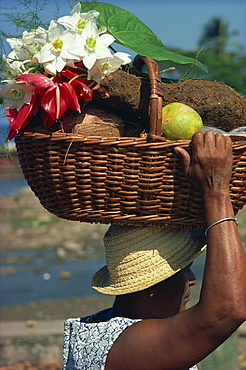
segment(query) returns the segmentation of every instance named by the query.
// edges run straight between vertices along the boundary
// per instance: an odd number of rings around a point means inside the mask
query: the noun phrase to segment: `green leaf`
[[[87,12],[90,10],[97,10],[100,14],[98,18],[98,23],[102,26],[106,27],[109,33],[115,37],[115,41],[136,53],[145,56],[149,57],[158,61],[170,60],[179,64],[186,64],[190,63],[195,65],[207,72],[207,68],[200,62],[192,58],[180,55],[173,52],[169,51],[155,33],[134,15],[127,11],[111,4],[99,2],[82,2],[82,12]]]

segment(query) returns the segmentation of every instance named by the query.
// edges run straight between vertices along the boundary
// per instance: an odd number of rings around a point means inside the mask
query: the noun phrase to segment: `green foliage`
[[[246,97],[246,56],[242,45],[236,44],[232,44],[230,40],[231,36],[235,35],[235,32],[229,32],[229,24],[220,19],[214,18],[205,25],[204,29],[199,41],[199,47],[202,47],[199,53],[199,59],[208,69],[208,73],[206,76],[202,75],[198,68],[195,66],[189,69],[179,66],[179,76],[176,71],[172,73],[172,77],[182,79],[201,78],[199,79],[205,78],[208,80],[222,82],[228,85],[244,96]],[[186,55],[196,59],[196,52],[192,51],[186,51]],[[182,50],[176,49],[172,50],[177,53],[182,53]],[[169,63],[167,67],[176,66],[172,63]]]
[[[239,45],[233,45],[230,40],[231,36],[233,36],[238,32],[229,30],[229,24],[222,19],[218,18],[212,18],[205,26],[198,45],[204,48],[200,55],[200,59],[205,65],[209,65],[209,70],[208,79],[223,82],[227,84],[246,97],[246,56],[243,52],[243,46]]]
[[[207,71],[206,67],[197,60],[178,54],[167,49],[159,38],[142,22],[135,16],[129,12],[116,6],[110,4],[99,2],[82,2],[82,12],[86,12],[93,9],[97,10],[100,14],[98,18],[98,21],[100,25],[107,28],[108,32],[112,34],[115,38],[117,43],[122,45],[138,54],[152,58],[158,61],[170,60],[179,64],[193,64],[202,69]]]

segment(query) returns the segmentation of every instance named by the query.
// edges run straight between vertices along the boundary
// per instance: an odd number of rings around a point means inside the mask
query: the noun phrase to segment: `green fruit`
[[[203,123],[201,118],[199,114],[195,110],[188,106],[183,103],[175,102],[167,105],[162,108],[162,134],[166,139],[171,140],[181,140],[179,139],[191,140],[194,133],[198,131],[203,131]]]

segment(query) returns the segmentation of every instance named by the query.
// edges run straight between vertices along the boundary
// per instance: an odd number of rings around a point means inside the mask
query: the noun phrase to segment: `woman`
[[[194,135],[192,141],[192,159],[182,147],[175,148],[176,153],[180,156],[185,174],[202,192],[207,230],[207,253],[202,287],[199,301],[195,306],[185,310],[185,304],[189,301],[190,288],[195,282],[195,278],[190,269],[190,263],[205,249],[201,231],[171,229],[111,226],[105,237],[107,265],[95,274],[92,283],[94,288],[103,293],[117,295],[112,308],[86,318],[66,320],[65,328],[64,351],[64,369],[149,370],[196,369],[196,364],[223,343],[246,319],[246,266],[245,257],[239,235],[229,194],[229,187],[232,165],[232,145],[229,137],[207,131],[205,134],[199,132]]]

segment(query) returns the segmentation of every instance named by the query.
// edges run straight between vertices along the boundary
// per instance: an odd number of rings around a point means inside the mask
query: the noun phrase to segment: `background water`
[[[6,306],[46,300],[63,299],[97,294],[97,292],[91,288],[91,278],[96,271],[105,264],[105,260],[104,256],[94,259],[75,260],[68,258],[63,261],[58,260],[54,250],[38,250],[7,252],[1,252],[0,268],[4,269],[8,268],[9,273],[2,273],[0,280],[0,306]],[[61,279],[60,274],[66,272],[70,273],[69,279]]]
[[[6,269],[6,273],[3,273],[0,278],[0,306],[6,306],[38,301],[60,299],[72,298],[97,294],[97,292],[91,288],[91,279],[94,273],[105,264],[105,260],[104,255],[94,259],[86,258],[82,260],[74,260],[70,258],[61,261],[57,258],[54,250],[42,250],[36,249],[27,251],[2,252],[0,255],[0,267],[2,270]],[[192,269],[199,283],[201,283],[205,256],[201,255],[192,265]],[[62,279],[61,276],[64,272],[70,274],[69,279]]]
[[[3,179],[0,179],[0,196],[5,196],[12,195],[16,194],[18,190],[24,187],[27,187],[28,185],[25,179],[25,178],[20,177],[22,178]]]

